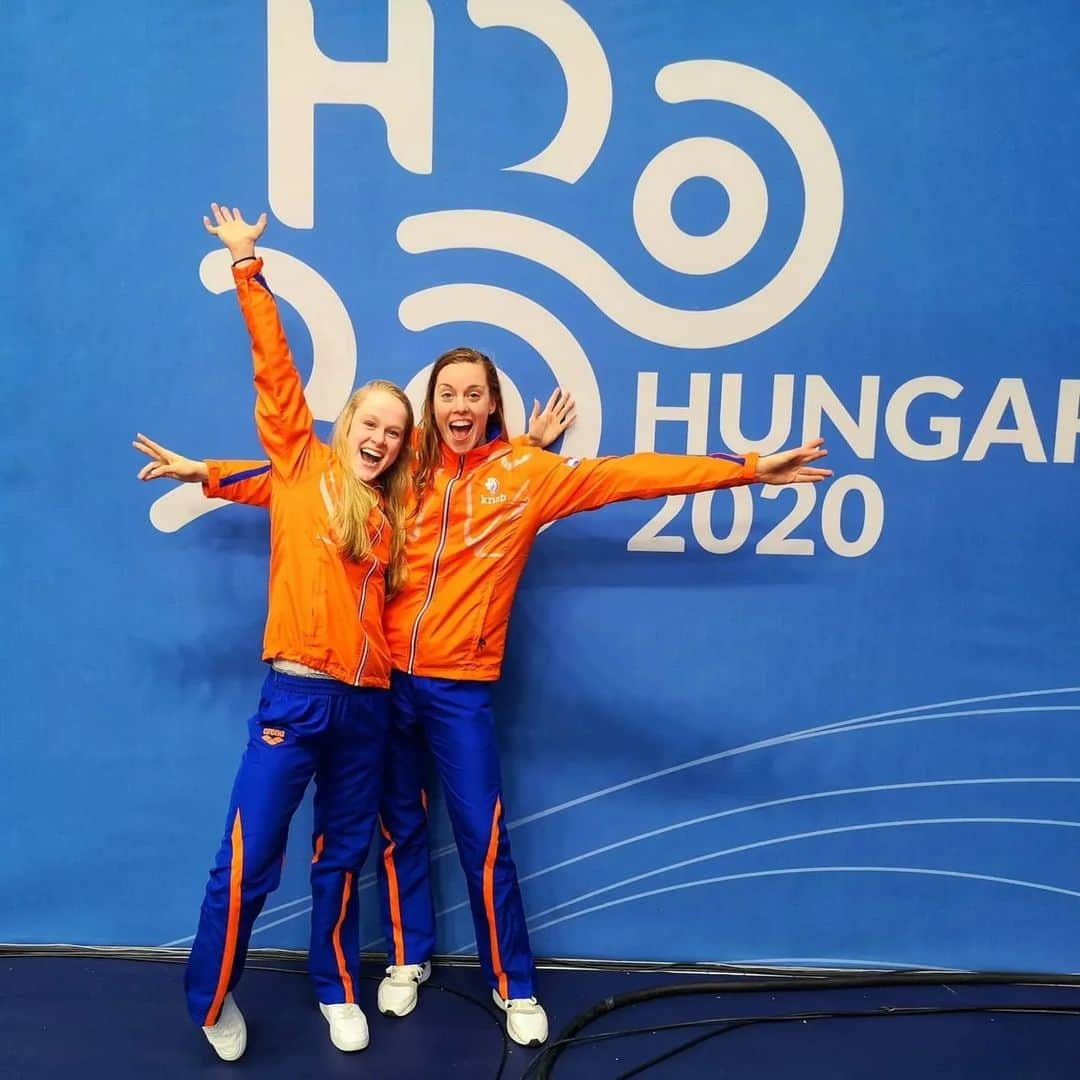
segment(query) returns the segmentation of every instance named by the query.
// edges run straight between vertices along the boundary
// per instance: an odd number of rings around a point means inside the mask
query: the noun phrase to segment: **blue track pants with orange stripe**
[[[190,1016],[198,1025],[216,1024],[224,996],[240,979],[253,924],[270,892],[279,886],[289,823],[310,780],[314,777],[314,852],[311,869],[312,912],[309,968],[318,1000],[326,1004],[355,1003],[359,974],[359,932],[355,878],[366,856],[376,820],[384,767],[388,719],[388,694],[383,690],[353,687],[334,680],[291,676],[271,671],[265,682],[257,714],[250,720],[250,738],[235,780],[223,840],[211,873],[184,979]]]
[[[435,921],[430,880],[426,801],[421,790],[426,751],[433,756],[443,788],[470,899],[480,963],[490,984],[504,999],[533,996],[535,971],[518,883],[503,816],[500,772],[489,683],[414,676],[393,671],[390,695],[390,733],[380,821],[383,849],[378,870],[384,924],[391,964],[419,964],[431,959],[435,941]]]

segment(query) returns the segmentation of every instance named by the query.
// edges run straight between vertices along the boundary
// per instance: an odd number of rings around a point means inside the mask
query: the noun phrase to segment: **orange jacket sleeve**
[[[758,455],[753,453],[744,457],[676,455],[648,452],[622,456],[591,459],[559,459],[545,477],[538,494],[542,521],[550,521],[581,511],[596,509],[610,503],[632,499],[644,499],[745,485],[755,481]]]
[[[206,497],[221,498],[238,503],[269,508],[271,492],[271,466],[269,460],[219,460],[207,459],[208,479],[201,486]]]
[[[259,437],[275,471],[289,481],[296,478],[303,467],[309,450],[316,439],[313,426],[314,420],[304,396],[302,383],[281,324],[275,299],[261,273],[263,260],[257,260],[232,269],[238,298],[252,342],[256,396],[255,418]]]
[[[272,481],[270,460],[206,459],[208,478],[202,485],[204,495],[211,498],[220,498],[242,504],[268,508],[270,504]],[[527,448],[533,445],[525,435],[510,440],[516,448]]]

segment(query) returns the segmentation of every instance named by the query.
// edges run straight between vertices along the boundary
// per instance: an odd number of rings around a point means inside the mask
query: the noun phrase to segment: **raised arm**
[[[757,454],[704,456],[643,453],[596,459],[565,459],[546,476],[538,494],[542,519],[546,521],[625,500],[695,492],[745,485],[757,482],[773,484],[816,483],[832,475],[831,471],[810,464],[825,456],[822,439],[816,439],[794,450],[759,458]]]
[[[204,227],[223,242],[233,261],[232,271],[241,308],[252,342],[256,395],[256,423],[259,436],[275,471],[288,480],[295,478],[303,467],[312,444],[316,443],[312,415],[304,397],[303,386],[282,327],[275,299],[261,273],[263,262],[255,254],[255,243],[266,227],[266,215],[262,214],[254,224],[247,223],[238,210],[211,204],[214,223],[204,216]]]

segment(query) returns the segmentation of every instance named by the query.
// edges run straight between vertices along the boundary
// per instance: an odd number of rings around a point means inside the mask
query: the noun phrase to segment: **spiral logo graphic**
[[[655,80],[656,95],[668,105],[710,100],[739,106],[768,123],[786,143],[797,165],[804,189],[804,216],[791,253],[774,277],[749,297],[712,310],[688,310],[659,303],[637,290],[598,252],[567,231],[519,213],[488,210],[445,210],[406,217],[397,228],[398,245],[411,254],[472,248],[510,254],[540,264],[576,287],[615,324],[644,340],[680,349],[705,349],[734,344],[765,332],[795,310],[819,283],[835,251],[843,216],[843,182],[837,154],[823,124],[807,103],[783,82],[753,67],[722,60],[691,60],[662,67]],[[706,136],[683,139],[662,149],[644,167],[634,188],[632,223],[645,249],[662,265],[686,275],[711,275],[733,267],[758,244],[768,216],[768,188],[760,169],[747,153],[724,139]],[[504,287],[460,282],[413,292],[399,303],[402,327],[417,332],[466,321],[494,326],[514,334],[544,360],[557,384],[575,395],[578,421],[563,439],[563,453],[577,458],[597,454],[602,432],[602,403],[596,377],[586,352],[566,324],[536,302]],[[545,173],[573,185],[600,153],[610,116],[610,76],[602,48],[582,18],[562,4],[541,19],[498,21],[498,13],[482,0],[473,0],[469,11],[478,25],[512,25],[541,37],[554,50],[570,86],[565,123],[553,143],[537,157],[512,169]],[[330,284],[309,266],[283,252],[264,251],[278,291],[301,315],[313,335],[314,363],[306,394],[317,419],[333,419],[351,391],[357,368],[356,337],[346,309]],[[704,236],[689,234],[674,221],[671,205],[676,191],[688,180],[705,176],[724,186],[731,210],[719,228]],[[154,502],[149,516],[156,529],[172,532],[224,502],[204,499],[197,488],[182,485]],[[224,251],[205,257],[199,274],[208,291],[219,293],[232,287]],[[513,432],[526,429],[527,405],[510,377],[500,370],[508,424]],[[405,391],[419,409],[430,366],[417,373]],[[587,85],[607,87],[598,108],[587,108]]]
[[[805,192],[803,221],[791,255],[775,277],[753,295],[728,306],[710,310],[687,310],[660,304],[634,289],[604,257],[570,233],[544,222],[514,213],[478,210],[443,211],[407,217],[398,228],[398,242],[406,252],[417,253],[472,248],[512,254],[544,266],[575,286],[616,324],[635,335],[658,344],[687,349],[705,349],[733,344],[765,332],[796,309],[820,281],[836,247],[843,215],[843,184],[839,161],[826,129],[806,102],[782,82],[754,68],[728,61],[700,60],[665,66],[656,78],[657,94],[668,103],[708,100],[739,105],[768,122],[786,142],[798,165]],[[683,273],[706,274],[730,267],[740,260],[760,237],[767,211],[767,191],[759,169],[743,151],[719,138],[688,139],[665,148],[645,167],[634,194],[634,222],[642,242],[658,261]],[[690,236],[677,227],[671,216],[670,199],[680,184],[694,176],[709,176],[726,186],[732,210],[724,225],[707,237]]]

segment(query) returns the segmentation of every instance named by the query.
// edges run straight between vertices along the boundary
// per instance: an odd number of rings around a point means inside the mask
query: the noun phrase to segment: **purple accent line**
[[[234,474],[219,481],[218,488],[225,487],[241,481],[261,475],[270,470],[270,464]]]
[[[262,273],[260,272],[252,276],[252,280],[257,281],[267,292],[272,298],[274,295]]]
[[[720,452],[705,455],[711,458],[715,458],[727,460],[742,466],[746,466],[746,459],[747,458]]]

